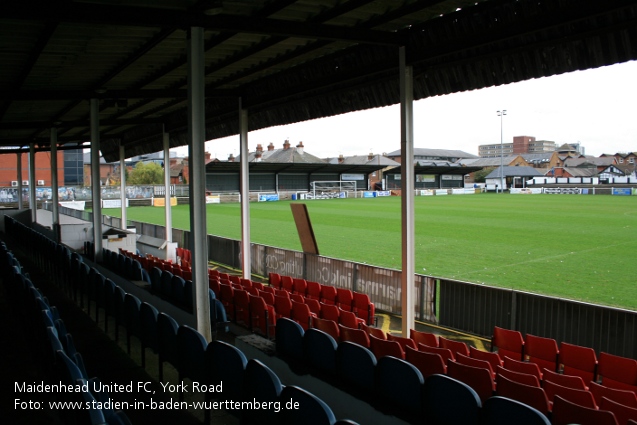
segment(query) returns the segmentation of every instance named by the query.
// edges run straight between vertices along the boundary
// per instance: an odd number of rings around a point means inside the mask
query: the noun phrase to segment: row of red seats
[[[506,356],[502,361],[498,353],[486,352],[466,345],[462,342],[452,340],[430,333],[411,330],[410,338],[405,338],[386,333],[379,329],[362,325],[360,329],[352,329],[324,319],[313,319],[312,326],[329,334],[337,341],[350,341],[369,348],[377,358],[388,355],[403,359],[413,364],[425,378],[433,374],[445,374],[461,381],[472,387],[483,401],[495,395],[500,395],[520,401],[537,409],[550,417],[553,411],[553,402],[561,397],[561,406],[569,405],[567,410],[590,409],[597,411],[606,410],[601,416],[618,420],[619,425],[627,424],[629,419],[637,419],[637,396],[634,392],[610,388],[593,381],[587,387],[581,377],[565,375],[546,369],[541,373],[537,364],[512,359]],[[557,412],[569,420],[574,419],[571,413]]]
[[[192,261],[192,254],[190,250],[183,248],[176,247],[176,255],[180,260],[181,265],[190,268],[190,265]]]
[[[602,352],[598,359],[595,352],[592,348],[561,342],[559,346],[554,339],[540,337],[528,334],[523,338],[521,332],[495,327],[492,340],[492,349],[496,349],[501,356],[507,356],[513,359],[536,363],[539,367],[569,375],[579,376],[586,382],[595,381],[609,387],[631,391],[637,393],[637,360]]]
[[[370,300],[368,295],[347,289],[343,288],[337,288],[333,286],[320,284],[320,283],[299,278],[295,278],[275,273],[269,273],[269,281],[270,285],[277,289],[282,289],[290,293],[302,295],[306,298],[314,299],[326,304],[336,305],[343,310],[353,312],[358,317],[362,319],[369,325],[375,324],[375,306]]]
[[[321,303],[320,301],[289,292],[246,279],[239,279],[239,282],[211,277],[209,281],[209,286],[224,305],[227,313],[238,324],[249,324],[250,313],[247,307],[249,294],[263,298],[267,306],[271,309],[273,317],[277,320],[282,317],[289,318],[300,324],[306,331],[309,327],[312,318],[326,317],[349,326],[357,326],[365,321],[359,318],[352,311],[346,311],[335,305]]]

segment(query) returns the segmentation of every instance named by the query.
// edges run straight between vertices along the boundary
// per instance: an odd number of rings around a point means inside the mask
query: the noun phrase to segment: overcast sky
[[[637,61],[611,66],[521,82],[508,85],[424,99],[414,103],[414,147],[420,148],[457,149],[476,155],[480,144],[500,143],[500,119],[495,111],[506,109],[507,113],[503,120],[503,141],[509,144],[514,136],[525,135],[562,144],[580,142],[588,155],[598,156],[603,153],[609,153],[637,151]],[[346,156],[390,152],[400,148],[400,132],[399,107],[391,106],[250,132],[248,136],[249,151],[254,151],[258,143],[265,147],[271,142],[279,149],[288,138],[293,146],[302,140],[306,151],[320,157],[334,157],[342,154]],[[206,149],[215,157],[225,161],[230,153],[239,155],[239,137],[234,136],[207,142]]]

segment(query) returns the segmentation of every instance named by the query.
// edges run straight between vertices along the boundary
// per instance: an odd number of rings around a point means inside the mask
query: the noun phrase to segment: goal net
[[[309,199],[322,199],[343,198],[347,198],[347,194],[349,191],[356,192],[356,181],[313,181],[311,184],[311,191],[307,195]]]

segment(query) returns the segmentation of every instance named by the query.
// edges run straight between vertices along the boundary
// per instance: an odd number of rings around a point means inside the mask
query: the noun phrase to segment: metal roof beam
[[[117,25],[139,27],[180,28],[200,27],[221,32],[261,34],[339,41],[347,41],[355,43],[401,46],[405,42],[397,32],[379,31],[340,26],[257,17],[251,17],[231,15],[220,15],[208,16],[201,12],[197,13],[145,7],[128,7],[67,2],[62,9],[57,2],[45,2],[38,0],[23,0],[19,2],[0,2],[0,15],[4,18],[43,21],[71,22],[100,25]]]

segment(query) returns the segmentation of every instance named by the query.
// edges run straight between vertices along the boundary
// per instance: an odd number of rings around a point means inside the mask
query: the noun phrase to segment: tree
[[[142,162],[138,162],[130,173],[126,184],[134,185],[157,184],[162,184],[164,180],[164,171],[161,166],[153,162],[144,163]]]
[[[485,181],[486,176],[490,174],[493,171],[494,167],[487,167],[477,171],[474,174],[474,181],[477,183],[484,183]]]

